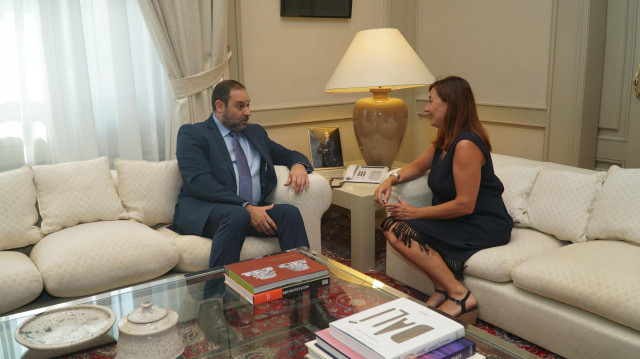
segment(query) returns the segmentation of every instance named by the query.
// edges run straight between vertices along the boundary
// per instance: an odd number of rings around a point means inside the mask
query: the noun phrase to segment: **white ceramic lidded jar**
[[[184,341],[178,330],[178,314],[174,311],[154,306],[151,301],[146,301],[118,322],[118,338],[116,358],[121,359],[174,359],[180,356],[184,350]]]

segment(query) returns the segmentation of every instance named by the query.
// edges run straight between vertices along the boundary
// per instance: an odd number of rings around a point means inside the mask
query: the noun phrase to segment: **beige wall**
[[[278,0],[236,0],[235,15],[238,37],[232,37],[236,76],[247,85],[252,99],[252,120],[265,126],[274,140],[310,155],[307,128],[333,126],[341,128],[345,162],[361,160],[351,121],[352,103],[368,94],[325,94],[322,89],[357,31],[376,27],[398,27],[437,77],[454,74],[467,78],[474,89],[481,117],[490,133],[495,152],[535,159],[542,159],[594,168],[595,149],[604,42],[603,27],[606,11],[601,0],[524,0],[515,2],[508,0],[402,0],[353,0],[352,19],[280,18]],[[426,98],[427,89],[395,91],[390,95],[404,99],[409,108],[409,125],[397,160],[408,163],[427,147],[434,134],[422,112]]]
[[[550,59],[554,9],[552,0],[506,1],[502,0],[470,1],[425,0],[420,2],[421,24],[419,32],[421,55],[436,77],[442,78],[453,74],[467,79],[473,88],[480,116],[490,134],[495,152],[509,154],[539,160],[544,158],[548,103]],[[422,107],[426,99],[423,95],[418,100]]]
[[[361,30],[388,26],[388,2],[383,0],[354,0],[351,19],[297,18],[283,18],[279,16],[280,0],[237,0],[236,15],[239,26],[239,43],[237,47],[240,53],[239,75],[249,91],[251,98],[252,121],[263,125],[274,140],[310,156],[308,129],[315,127],[340,127],[345,162],[360,160],[361,156],[355,138],[351,121],[353,104],[359,98],[369,94],[329,94],[322,91],[356,32]]]
[[[555,0],[524,0],[520,1],[496,0],[475,1],[424,0],[420,2],[422,18],[419,34],[423,57],[437,77],[455,74],[467,78],[474,89],[480,115],[490,134],[495,152],[539,160],[546,160],[591,168],[595,167],[595,150],[604,40],[604,25],[606,18],[606,7],[603,1]],[[418,102],[424,102],[424,98],[418,98]]]

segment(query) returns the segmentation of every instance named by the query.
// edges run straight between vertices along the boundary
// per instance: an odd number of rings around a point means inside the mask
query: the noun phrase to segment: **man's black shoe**
[[[218,296],[215,296],[202,302],[201,301],[198,311],[198,324],[208,340],[220,345],[223,348],[229,348],[229,328],[225,317],[222,297]]]
[[[328,327],[330,322],[331,322],[337,319],[329,313],[322,300],[316,299],[311,301],[309,311],[309,319],[310,323],[314,325],[319,329],[323,329]]]

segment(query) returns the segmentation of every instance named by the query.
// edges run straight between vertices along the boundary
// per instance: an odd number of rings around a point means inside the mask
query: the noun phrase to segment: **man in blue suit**
[[[215,86],[212,97],[213,114],[204,122],[180,126],[177,138],[177,161],[184,181],[175,210],[174,225],[178,233],[203,236],[212,238],[209,267],[215,267],[239,261],[240,250],[247,235],[261,237],[276,236],[282,250],[309,245],[302,217],[297,207],[286,204],[267,204],[264,199],[275,189],[277,181],[274,165],[284,165],[291,169],[285,184],[298,195],[309,187],[308,173],[314,171],[307,158],[299,152],[290,150],[271,140],[260,125],[248,123],[250,115],[250,99],[245,87],[237,81],[225,80]]]
[[[262,126],[248,123],[250,115],[250,99],[245,87],[237,81],[225,80],[215,85],[212,96],[213,114],[202,123],[182,125],[177,136],[177,159],[183,182],[174,216],[174,228],[178,233],[212,237],[209,267],[215,267],[239,261],[240,251],[247,235],[260,237],[277,236],[282,250],[309,245],[302,217],[297,207],[286,204],[266,204],[266,198],[275,188],[277,181],[274,165],[285,165],[290,169],[289,176],[284,184],[298,195],[309,187],[308,173],[312,172],[313,168],[306,157],[298,152],[290,150],[271,140]],[[223,312],[224,281],[222,277],[208,281],[205,285],[204,300],[199,309],[198,323],[209,339],[224,345],[229,339]],[[309,319],[320,328],[326,327],[333,318],[328,312],[319,298],[317,291],[312,291]]]

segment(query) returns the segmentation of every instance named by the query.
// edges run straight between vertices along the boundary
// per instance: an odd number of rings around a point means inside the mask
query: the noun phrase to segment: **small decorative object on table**
[[[146,301],[118,322],[119,337],[117,347],[117,359],[174,359],[180,356],[184,350],[184,341],[178,330],[178,314],[174,311],[154,306],[151,301]]]
[[[97,305],[78,305],[49,310],[30,318],[21,323],[16,329],[14,335],[17,342],[37,353],[48,357],[52,357],[74,352],[104,343],[103,336],[112,328],[116,318],[115,313],[110,308]]]

